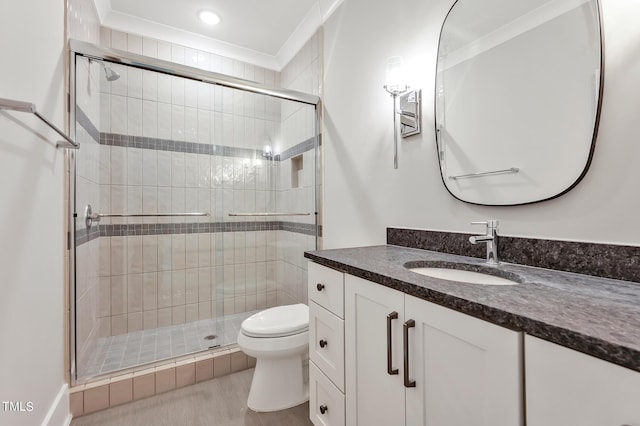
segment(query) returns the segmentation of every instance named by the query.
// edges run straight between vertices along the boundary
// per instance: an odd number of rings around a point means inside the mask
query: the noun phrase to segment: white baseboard
[[[68,426],[71,421],[69,396],[68,385],[65,383],[60,390],[57,395],[48,411],[46,416],[43,421],[41,426]]]

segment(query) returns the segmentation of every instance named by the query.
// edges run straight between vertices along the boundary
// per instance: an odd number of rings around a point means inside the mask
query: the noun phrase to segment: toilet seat
[[[300,303],[300,304],[281,306],[270,308],[255,314],[243,321],[241,325],[241,333],[247,336],[258,338],[269,338],[289,336],[306,332],[309,324],[309,311],[307,305]]]

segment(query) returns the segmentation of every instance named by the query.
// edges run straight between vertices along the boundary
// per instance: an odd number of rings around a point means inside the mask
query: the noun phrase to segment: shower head
[[[120,74],[111,68],[107,67],[103,64],[104,72],[105,70],[106,79],[109,81],[114,81],[120,78]]]
[[[120,74],[114,70],[110,67],[106,66],[103,61],[96,59],[91,58],[91,60],[100,64],[104,70],[107,81],[111,82],[116,80],[120,78]]]

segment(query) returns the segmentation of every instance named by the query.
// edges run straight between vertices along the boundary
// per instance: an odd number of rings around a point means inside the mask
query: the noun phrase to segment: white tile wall
[[[307,275],[301,250],[312,248],[313,238],[304,235],[278,231],[115,237],[102,237],[95,241],[96,265],[96,312],[93,317],[108,333],[115,334],[239,312],[306,300],[305,286],[301,284]],[[312,136],[313,112],[269,98],[114,65],[122,77],[113,84],[99,78],[94,115],[101,131],[261,150],[268,139],[281,151]],[[209,211],[213,220],[228,220],[227,214],[233,210],[264,211],[308,207],[313,180],[310,167],[303,171],[301,191],[292,192],[285,184],[290,173],[290,160],[273,166],[260,158],[239,159],[100,145],[96,150],[93,168],[87,160],[87,173],[96,170],[97,189],[83,191],[97,194],[95,203],[105,212],[134,212]],[[102,28],[98,35],[103,45],[278,86],[282,78],[283,86],[320,94],[320,37],[315,36],[281,74],[234,60],[169,43]],[[145,223],[168,222],[172,219],[145,219]],[[313,164],[312,158],[305,154],[305,164]],[[114,218],[110,223],[127,223]],[[294,260],[284,260],[291,253]]]

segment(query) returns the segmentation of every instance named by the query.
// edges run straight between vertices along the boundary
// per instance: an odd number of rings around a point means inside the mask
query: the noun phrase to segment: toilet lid
[[[242,322],[241,327],[243,334],[252,337],[279,337],[297,334],[307,330],[309,322],[309,313],[308,306],[302,303],[293,305],[280,306],[264,310],[253,315]]]

